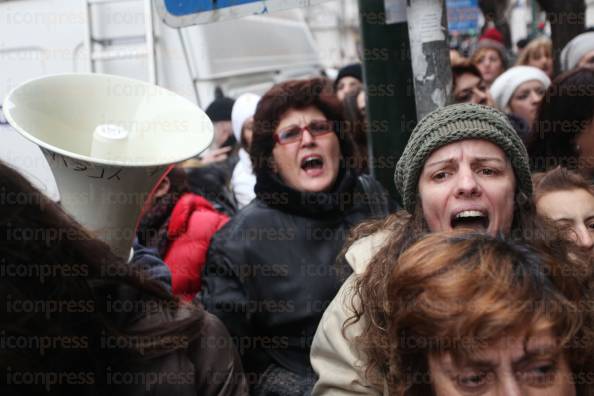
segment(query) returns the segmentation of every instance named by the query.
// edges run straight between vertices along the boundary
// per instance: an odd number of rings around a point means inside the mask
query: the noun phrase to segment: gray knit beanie
[[[532,193],[532,187],[528,154],[524,145],[504,114],[493,108],[481,105],[463,103],[440,108],[427,115],[417,124],[410,137],[402,155],[397,163],[394,177],[396,188],[400,194],[405,208],[409,213],[413,213],[417,201],[418,180],[425,162],[432,152],[445,145],[465,139],[485,139],[500,147],[511,161],[515,173],[518,189],[529,197]]]

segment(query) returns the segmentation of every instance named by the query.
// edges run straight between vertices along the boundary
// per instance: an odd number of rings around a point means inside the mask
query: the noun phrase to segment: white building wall
[[[527,0],[519,0],[511,3],[511,8],[509,12],[510,18],[509,22],[511,35],[511,40],[514,50],[517,49],[515,45],[518,40],[526,37],[529,33],[528,27],[532,18],[531,10]]]
[[[303,11],[307,22],[311,30],[318,47],[322,63],[327,68],[339,68],[346,64],[360,61],[362,47],[360,37],[358,4],[357,0],[332,0],[318,5],[309,7]]]
[[[594,0],[586,0],[586,14],[585,18],[586,22],[586,27],[594,27]]]

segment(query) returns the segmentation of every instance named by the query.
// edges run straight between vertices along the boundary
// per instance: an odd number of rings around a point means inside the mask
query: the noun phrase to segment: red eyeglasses
[[[310,123],[303,127],[297,125],[293,125],[286,128],[273,135],[274,140],[280,145],[288,144],[302,140],[303,131],[307,130],[314,138],[334,131],[333,124],[331,121],[325,120],[312,120]]]

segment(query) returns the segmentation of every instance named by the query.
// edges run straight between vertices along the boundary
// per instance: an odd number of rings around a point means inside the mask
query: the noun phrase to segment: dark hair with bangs
[[[272,151],[275,144],[273,137],[275,130],[286,113],[292,109],[301,110],[310,107],[316,108],[323,113],[326,118],[334,123],[336,133],[339,139],[341,152],[344,160],[352,156],[352,146],[341,130],[344,120],[342,106],[334,94],[330,81],[321,77],[307,80],[291,80],[273,86],[259,101],[254,118],[252,144],[250,150],[250,156],[256,176],[271,169],[272,157]]]
[[[428,355],[450,352],[454,358],[463,359],[505,338],[526,330],[525,341],[537,331],[550,329],[567,358],[575,380],[577,396],[591,395],[587,381],[578,380],[594,376],[594,313],[586,308],[592,296],[586,286],[592,279],[591,270],[553,256],[525,245],[483,234],[452,232],[431,234],[416,242],[399,257],[387,279],[386,321],[383,325],[383,331],[365,332],[356,340],[368,357],[367,376],[378,380],[385,379],[392,395],[432,395],[433,391],[429,380]]]

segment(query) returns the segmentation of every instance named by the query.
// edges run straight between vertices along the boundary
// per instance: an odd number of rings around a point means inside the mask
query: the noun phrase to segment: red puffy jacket
[[[164,261],[170,269],[172,276],[172,293],[190,301],[201,289],[201,275],[206,259],[206,255],[212,236],[229,220],[228,216],[217,211],[204,197],[191,193],[186,193],[178,201],[171,214],[167,230],[170,243],[164,257]]]

